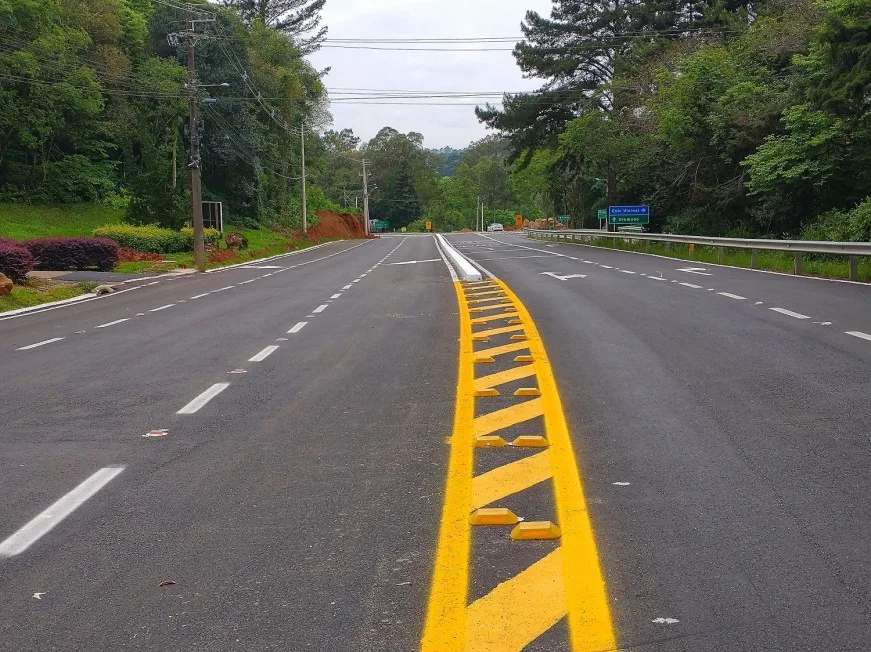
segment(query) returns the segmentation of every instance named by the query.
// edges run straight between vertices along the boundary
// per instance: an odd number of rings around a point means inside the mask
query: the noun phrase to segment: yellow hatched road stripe
[[[516,404],[506,408],[477,417],[474,421],[473,436],[476,437],[491,434],[504,428],[530,420],[543,414],[543,398],[538,398]]]
[[[473,334],[477,336],[489,337],[501,334],[510,333],[524,330],[522,325],[515,325],[511,326],[503,327],[481,331],[475,331]]]
[[[496,282],[517,312],[471,320],[466,295],[460,283],[456,284],[460,316],[460,360],[455,417],[443,510],[433,578],[422,641],[422,652],[519,652],[567,616],[570,644],[574,652],[597,652],[617,649],[605,587],[579,473],[556,384],[541,338],[526,308],[501,281]],[[530,488],[552,478],[559,527],[562,532],[560,547],[470,605],[468,602],[471,544],[470,513],[474,510]],[[473,440],[543,415],[544,433],[551,448],[509,463],[473,478],[475,449]],[[532,362],[476,379],[472,326],[508,317],[518,317],[523,325],[473,333],[486,336],[523,331]],[[475,392],[534,375],[542,396],[475,418]],[[477,353],[491,355],[505,347],[495,347]]]
[[[529,344],[528,341],[522,341],[505,345],[476,351],[476,355],[484,355],[495,356],[518,351],[529,348]]]
[[[493,591],[470,605],[468,611],[468,628],[465,648],[458,647],[453,650],[463,649],[469,652],[495,652],[513,650],[521,650],[553,626],[566,615],[565,585],[561,569],[563,565],[561,549],[557,549],[519,574],[500,585]]]
[[[552,477],[552,470],[549,450],[544,451],[496,468],[473,478],[472,485],[472,509],[484,507],[496,501],[529,488]]]
[[[535,375],[535,366],[531,364],[526,365],[522,365],[497,373],[475,379],[475,390],[494,388],[502,384],[508,383]]]
[[[472,319],[471,323],[474,325],[488,323],[492,321],[496,321],[501,319],[512,318],[517,317],[517,313],[505,313],[503,314],[486,316]]]

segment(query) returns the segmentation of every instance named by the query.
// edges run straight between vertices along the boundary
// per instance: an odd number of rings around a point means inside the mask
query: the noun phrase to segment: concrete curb
[[[461,254],[448,243],[444,236],[437,234],[436,238],[439,245],[446,254],[451,263],[457,271],[460,278],[464,281],[482,281],[482,274]]]

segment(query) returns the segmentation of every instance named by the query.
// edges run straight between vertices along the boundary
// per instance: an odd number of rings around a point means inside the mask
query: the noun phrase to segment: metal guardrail
[[[858,282],[858,256],[871,256],[871,242],[840,242],[729,238],[664,234],[609,232],[597,230],[544,230],[526,229],[527,237],[545,240],[573,242],[581,242],[601,238],[608,238],[632,241],[663,242],[716,247],[718,263],[722,263],[725,249],[730,248],[751,250],[751,268],[758,268],[757,252],[761,250],[793,252],[794,256],[794,274],[803,275],[802,255],[807,254],[826,254],[847,256],[849,263],[849,279]]]

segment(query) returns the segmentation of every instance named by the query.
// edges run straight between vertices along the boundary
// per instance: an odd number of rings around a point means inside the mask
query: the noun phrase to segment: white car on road
[[[491,232],[504,231],[504,226],[500,223],[494,223],[488,226],[488,231]]]

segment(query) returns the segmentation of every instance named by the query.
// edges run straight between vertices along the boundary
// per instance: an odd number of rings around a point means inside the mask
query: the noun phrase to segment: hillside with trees
[[[759,2],[623,2],[616,5],[585,0],[555,0],[550,18],[529,11],[522,26],[525,38],[513,52],[523,74],[546,80],[539,92],[506,96],[503,107],[486,106],[477,110],[479,119],[508,139],[517,170],[542,168],[558,210],[573,214],[576,225],[592,225],[597,208],[623,203],[651,205],[654,230],[699,234],[859,240],[871,239],[871,94],[871,4],[864,0],[770,0]]]

